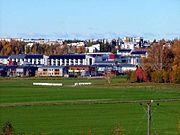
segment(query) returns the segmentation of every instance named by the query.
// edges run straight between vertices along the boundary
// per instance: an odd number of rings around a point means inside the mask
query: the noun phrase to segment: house
[[[40,76],[52,76],[61,77],[65,75],[63,74],[68,74],[65,72],[67,72],[64,66],[41,66],[43,67],[38,67],[37,74],[35,75]]]

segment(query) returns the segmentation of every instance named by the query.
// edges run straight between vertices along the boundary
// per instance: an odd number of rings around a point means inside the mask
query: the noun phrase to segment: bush
[[[131,82],[137,82],[137,79],[135,71],[128,70],[130,71],[126,71],[127,76],[127,80]]]
[[[158,71],[154,71],[152,74],[152,81],[158,83],[163,83],[163,70],[156,70]]]
[[[175,83],[180,83],[180,67],[174,66],[172,72],[171,70],[170,78],[170,82]]]
[[[168,71],[163,70],[162,73],[163,82],[166,83],[170,82],[170,72]]]

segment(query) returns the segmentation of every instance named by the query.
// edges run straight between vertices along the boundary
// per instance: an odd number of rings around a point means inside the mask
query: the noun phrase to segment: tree
[[[177,65],[179,68],[180,64],[180,40],[174,40],[172,47],[173,55],[174,53],[174,58],[173,65]]]
[[[163,45],[159,43],[156,43],[154,44],[149,48],[148,53],[148,57],[143,59],[143,65],[142,65],[145,70],[146,70],[146,67],[151,69],[154,70],[158,70],[163,68]]]

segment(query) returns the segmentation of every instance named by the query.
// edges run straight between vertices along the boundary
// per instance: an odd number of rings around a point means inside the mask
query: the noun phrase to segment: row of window
[[[59,69],[44,69],[42,70],[46,72],[47,71],[52,71],[59,72],[61,70]]]

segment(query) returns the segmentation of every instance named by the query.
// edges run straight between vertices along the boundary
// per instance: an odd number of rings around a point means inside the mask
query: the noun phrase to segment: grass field
[[[176,99],[180,99],[180,85],[176,84],[164,84],[144,83],[140,84],[134,83],[126,83],[126,78],[119,78],[113,79],[111,84],[107,84],[106,80],[102,79],[69,79],[47,78],[22,78],[16,79],[0,78],[0,123],[1,127],[6,121],[10,121],[13,125],[16,133],[18,134],[37,135],[35,134],[54,135],[87,135],[91,133],[94,135],[112,135],[113,129],[120,128],[125,135],[144,135],[147,131],[147,117],[145,104],[141,106],[138,102],[151,99],[155,100]],[[180,121],[180,101],[174,101],[172,102],[161,102],[158,107],[155,102],[152,106],[152,133],[155,135],[179,135],[178,124]],[[61,87],[32,86],[33,82],[56,82],[63,83],[67,86]],[[93,86],[73,87],[68,86],[76,82],[92,82]],[[127,103],[131,101],[134,102]]]

